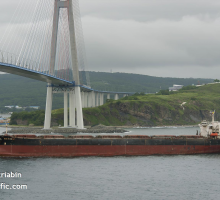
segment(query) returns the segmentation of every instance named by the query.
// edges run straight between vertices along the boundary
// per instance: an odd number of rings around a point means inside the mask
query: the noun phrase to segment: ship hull
[[[142,147],[138,146],[113,146],[115,147],[107,146],[81,146],[83,145],[75,146],[14,146],[10,145],[12,146],[0,147],[0,156],[3,157],[69,157],[92,156],[101,156],[105,157],[118,156],[134,156],[157,155],[179,155],[202,154],[209,154],[220,153],[220,146],[195,146],[197,147],[191,146],[184,146],[180,145],[176,146],[168,146],[170,145],[162,146],[164,145],[156,146],[158,145],[152,146],[146,146]]]
[[[152,139],[24,139],[26,138],[21,139],[15,138],[17,139],[6,140],[2,140],[0,144],[0,156],[3,157],[68,157],[91,156],[134,156],[157,155],[179,155],[202,154],[211,154],[220,153],[220,139]]]

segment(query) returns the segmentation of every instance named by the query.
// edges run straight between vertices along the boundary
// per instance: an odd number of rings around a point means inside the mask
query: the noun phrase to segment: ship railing
[[[94,137],[90,135],[69,135],[68,138],[77,139],[93,139]]]
[[[71,139],[96,139],[94,138],[101,139],[184,139],[182,138],[189,139],[196,139],[194,138],[200,139],[204,138],[203,136],[195,135],[177,135],[179,136],[173,135],[151,135],[153,136],[145,135],[126,135],[122,136],[118,135],[98,135],[94,137],[95,136],[89,135],[69,135],[68,138]],[[24,138],[29,139],[33,138],[46,139],[62,139],[66,138],[65,136],[61,135],[40,135],[40,136],[29,134],[22,134],[8,135],[6,134],[2,136],[4,137],[13,138]]]

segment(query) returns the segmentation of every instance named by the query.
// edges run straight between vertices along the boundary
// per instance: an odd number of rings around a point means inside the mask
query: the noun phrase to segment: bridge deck
[[[0,62],[0,71],[3,72],[17,75],[22,76],[33,79],[41,81],[55,85],[60,87],[65,86],[71,86],[75,85],[74,82],[68,81],[64,79],[59,78],[55,76],[50,75],[46,73],[41,72],[30,69],[25,68],[10,64],[8,64]],[[80,84],[81,90],[82,91],[86,92],[90,92],[92,91],[101,93],[118,94],[134,94],[134,92],[122,92],[106,91],[102,91],[93,89],[87,86],[81,85]]]
[[[29,78],[34,79],[48,83],[50,83],[56,85],[73,85],[73,82],[68,81],[42,72],[40,72],[33,70],[16,66],[14,65],[2,63],[0,61],[0,71],[12,74],[23,76]]]

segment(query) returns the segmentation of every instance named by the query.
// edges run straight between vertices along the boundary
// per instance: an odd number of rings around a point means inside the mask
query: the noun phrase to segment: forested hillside
[[[204,79],[182,78],[170,78],[166,77],[166,78],[150,76],[146,75],[135,74],[121,73],[115,73],[95,72],[89,72],[91,83],[92,88],[95,88],[100,90],[113,91],[139,92],[149,93],[153,93],[157,92],[161,89],[163,90],[173,86],[173,84],[183,85],[185,86],[195,84],[193,85],[202,84],[213,82],[213,79]]]
[[[147,126],[170,125],[192,125],[200,123],[203,119],[211,120],[210,111],[215,111],[215,119],[219,121],[220,119],[220,82],[215,84],[210,84],[199,87],[185,87],[177,92],[171,92],[165,95],[161,94],[136,94],[131,96],[125,97],[117,101],[111,100],[107,103],[100,107],[96,108],[84,108],[84,120],[85,124],[90,125],[94,125],[100,123],[106,125],[124,125]]]
[[[153,93],[157,92],[161,89],[166,89],[174,84],[191,85],[193,84],[213,82],[213,79],[194,79],[172,78],[165,78],[134,74],[118,73],[91,72],[90,72],[89,71],[91,83],[92,88],[109,91],[117,91],[136,92]],[[4,106],[8,105],[31,106],[40,106],[41,110],[45,108],[46,96],[46,83],[26,78],[19,76],[8,74],[0,74],[0,111],[3,111]],[[62,94],[55,94],[53,97],[53,109],[62,108],[63,106],[63,98]],[[7,111],[13,111],[12,109]]]
[[[43,109],[44,109],[46,101],[46,83],[26,78],[19,76],[8,74],[2,75],[1,73],[0,78],[0,111],[2,111],[5,105],[10,105],[29,106],[40,106],[42,110]],[[53,104],[54,108],[58,108],[62,107],[63,103],[63,101],[60,94],[55,94],[53,97],[54,102]],[[8,109],[8,111],[16,111],[14,110]]]
[[[126,125],[133,126],[145,126],[178,125],[194,125],[200,123],[203,119],[211,120],[210,111],[215,110],[215,119],[219,121],[220,119],[220,82],[215,84],[209,84],[201,87],[189,86],[184,88],[177,92],[171,92],[164,95],[159,93],[157,94],[145,94],[141,93],[126,97],[123,98],[117,101],[113,100],[110,100],[102,106],[94,108],[84,108],[83,111],[84,121],[85,125],[91,126],[99,124],[114,126]],[[13,113],[11,120],[11,124],[18,125],[27,125],[32,124],[39,125],[43,125],[44,119],[44,111],[36,111],[34,112]],[[63,109],[58,109],[52,111],[52,125],[54,126],[63,125]]]

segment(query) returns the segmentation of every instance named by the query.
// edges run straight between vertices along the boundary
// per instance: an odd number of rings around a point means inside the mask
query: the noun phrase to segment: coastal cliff
[[[150,94],[146,95],[142,94],[138,94],[128,97],[123,98],[117,101],[111,100],[106,104],[100,107],[96,108],[90,108],[84,109],[84,120],[87,125],[92,125],[97,123],[101,123],[107,125],[121,125],[144,126],[176,125],[192,125],[197,124],[203,120],[211,120],[210,114],[210,110],[216,110],[216,120],[220,120],[220,83],[212,84],[197,87],[193,86],[184,88],[177,92],[169,92],[164,95],[160,94]]]
[[[102,124],[108,126],[151,126],[174,125],[196,125],[204,119],[211,120],[210,114],[210,110],[216,110],[216,120],[220,120],[220,83],[215,84],[210,84],[199,87],[191,86],[185,87],[177,92],[160,92],[157,94],[148,94],[138,93],[134,95],[126,97],[116,101],[114,100],[109,100],[102,106],[94,108],[83,108],[84,122],[85,126],[93,126],[98,124]],[[12,114],[11,124],[24,125],[34,124],[35,125],[43,125],[44,117],[44,111],[36,111],[27,113],[25,112]],[[54,126],[63,125],[63,109],[59,109],[52,112],[52,125]]]

